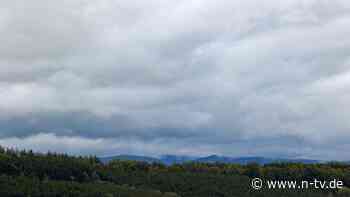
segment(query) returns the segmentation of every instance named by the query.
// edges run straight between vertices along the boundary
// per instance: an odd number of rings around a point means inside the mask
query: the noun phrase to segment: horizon
[[[149,155],[119,154],[115,154],[117,155],[101,156],[97,156],[98,158],[103,159],[124,156],[129,157],[127,156],[134,157],[144,157],[152,159],[158,159],[162,161],[164,159],[169,156],[170,157],[178,157],[183,158],[181,157],[186,157],[191,161],[197,161],[198,159],[202,159],[206,158],[215,157],[230,159],[261,159],[282,160],[292,161],[296,160],[302,160],[299,162],[308,161],[313,161],[318,163],[331,162],[349,162],[349,160],[325,160],[319,159],[301,158],[297,157],[293,158],[275,157],[257,156],[243,156],[245,155],[239,156],[235,156],[221,155],[215,154],[198,156],[194,155],[170,155],[172,154],[159,155],[153,156],[155,155]]]
[[[50,151],[78,155],[102,155],[129,154],[156,156],[165,154],[182,155],[228,155],[232,157],[256,155],[269,158],[305,158],[313,160],[350,161],[350,101],[350,1],[337,0],[331,1],[291,0],[282,1],[268,0],[264,1],[248,0],[244,1],[212,0],[174,1],[163,0],[139,1],[106,1],[69,0],[50,2],[43,0],[32,1],[4,0],[0,12],[0,146],[44,152]]]
[[[74,157],[84,156],[95,156],[100,159],[110,158],[122,156],[141,157],[143,157],[155,159],[163,159],[167,157],[178,157],[183,158],[183,157],[187,158],[191,160],[203,159],[204,158],[216,157],[234,159],[268,159],[277,160],[281,159],[286,160],[304,160],[322,162],[349,162],[349,160],[333,160],[317,159],[298,157],[273,157],[254,155],[240,155],[234,156],[211,153],[213,154],[202,155],[198,155],[170,154],[153,155],[133,154],[118,153],[114,154],[107,155],[85,154],[70,154],[66,152],[53,152],[49,150],[45,151],[37,151],[30,149],[19,149],[16,147],[6,147],[0,146],[1,148],[18,151],[33,151],[34,153],[43,154],[51,153],[60,154],[67,154]]]

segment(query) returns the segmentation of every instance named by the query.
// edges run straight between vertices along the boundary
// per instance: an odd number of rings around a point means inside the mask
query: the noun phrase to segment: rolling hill
[[[104,157],[100,158],[103,163],[107,163],[113,160],[120,160],[124,161],[128,160],[133,161],[141,161],[149,163],[162,163],[166,165],[178,164],[182,164],[188,162],[211,163],[239,164],[244,165],[251,163],[257,163],[261,165],[273,163],[285,162],[290,163],[302,163],[307,164],[320,163],[322,162],[317,160],[301,159],[292,159],[278,158],[256,157],[229,157],[216,155],[212,155],[205,157],[177,156],[179,155],[164,155],[158,158],[154,157],[141,156],[133,155],[116,155],[118,156]]]

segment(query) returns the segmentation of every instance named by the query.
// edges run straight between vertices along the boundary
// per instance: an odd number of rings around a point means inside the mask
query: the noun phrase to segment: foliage
[[[338,163],[318,164],[279,163],[262,166],[255,164],[241,165],[233,164],[226,164],[190,163],[167,166],[157,163],[150,164],[142,162],[126,161],[113,161],[107,164],[103,164],[95,156],[83,157],[76,157],[54,153],[40,154],[29,151],[20,151],[9,149],[0,148],[0,197],[14,196],[47,197],[56,196],[67,196],[78,197],[82,196],[121,197],[152,197],[174,197],[178,196],[189,197],[278,197],[282,196],[289,197],[309,197],[350,196],[347,188],[337,191],[282,191],[270,190],[255,191],[250,188],[250,180],[255,177],[272,180],[311,180],[315,179],[322,180],[330,180],[335,179],[344,181],[345,186],[350,187],[350,165]]]

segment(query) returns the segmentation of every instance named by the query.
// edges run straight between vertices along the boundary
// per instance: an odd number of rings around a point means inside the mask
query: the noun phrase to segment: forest
[[[102,163],[96,156],[71,156],[66,154],[50,153],[37,153],[30,151],[0,148],[0,197],[7,197],[136,197],[265,197],[346,197],[350,196],[350,165],[343,163],[306,164],[296,163],[279,163],[260,165],[253,163],[245,165],[214,163],[194,163],[176,164],[169,166],[158,163],[151,163],[131,161],[112,161],[106,164]],[[343,181],[345,187],[341,189],[318,190],[314,189],[300,190],[270,190],[266,188],[255,190],[251,188],[251,180],[256,177],[268,180],[331,180],[335,179]]]

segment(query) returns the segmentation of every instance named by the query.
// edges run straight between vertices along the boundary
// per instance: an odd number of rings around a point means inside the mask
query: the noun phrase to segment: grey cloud
[[[230,155],[249,154],[262,154],[281,155],[281,145],[286,144],[285,155],[297,155],[309,157],[321,157],[328,140],[337,147],[327,152],[335,152],[349,145],[340,139],[349,137],[348,106],[350,47],[349,30],[350,22],[350,3],[344,0],[331,1],[289,0],[281,2],[271,1],[188,1],[117,1],[105,0],[93,2],[84,0],[53,2],[39,1],[33,2],[4,1],[0,14],[0,137],[14,143],[25,142],[25,147],[32,147],[33,139],[44,144],[36,149],[46,149],[45,141],[58,140],[56,150],[70,151],[59,148],[66,137],[76,138],[71,148],[78,147],[85,141],[100,146],[101,140],[133,138],[139,148],[124,146],[125,152],[137,152],[148,146],[147,154],[155,154],[157,145],[165,152],[173,152],[179,146],[187,147],[183,152],[203,154],[216,152]],[[105,147],[95,151],[82,147],[86,151],[104,154]],[[186,144],[196,144],[197,150],[191,150]],[[272,143],[270,148],[258,139]],[[261,144],[261,148],[254,148],[254,144]],[[164,144],[172,144],[168,149]]]

